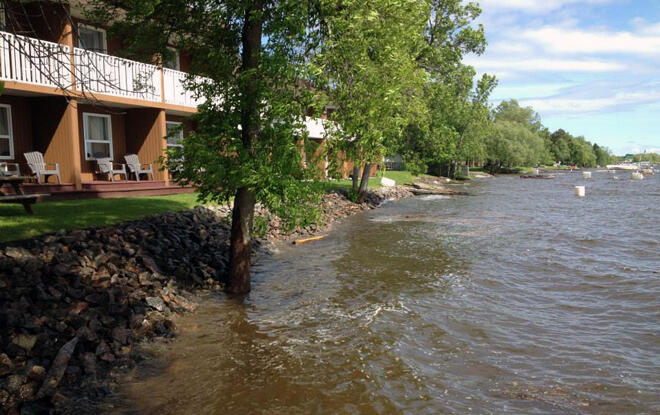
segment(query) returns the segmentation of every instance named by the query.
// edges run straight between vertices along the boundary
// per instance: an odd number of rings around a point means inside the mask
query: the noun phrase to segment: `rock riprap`
[[[154,216],[106,227],[76,230],[43,236],[0,248],[0,413],[14,414],[70,411],[73,399],[88,395],[91,400],[100,399],[111,390],[116,377],[123,371],[133,368],[142,357],[138,346],[142,341],[165,342],[174,336],[174,314],[194,311],[193,294],[202,291],[220,291],[228,261],[230,208],[224,207],[198,207],[192,210]],[[266,241],[289,240],[319,232],[338,219],[378,206],[385,200],[411,196],[411,192],[401,186],[371,191],[365,204],[351,203],[341,192],[324,195],[322,206],[323,222],[290,232],[282,229],[278,218],[258,207],[258,214],[268,218],[267,236],[255,244],[256,251]]]

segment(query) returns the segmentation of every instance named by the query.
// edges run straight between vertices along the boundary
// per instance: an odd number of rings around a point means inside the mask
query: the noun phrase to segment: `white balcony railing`
[[[187,73],[168,69],[161,69],[156,66],[74,47],[73,53],[75,80],[75,89],[80,92],[102,94],[152,102],[158,102],[194,108],[201,104],[202,99],[196,99],[193,93],[183,88]],[[0,31],[0,81],[14,81],[23,83],[71,90],[73,81],[70,48],[64,45]]]
[[[184,88],[184,83],[187,75],[186,73],[170,69],[165,68],[163,69],[164,87],[164,99],[165,103],[191,107],[196,107],[201,104],[203,100],[195,97],[195,94],[191,91]]]
[[[4,32],[0,32],[0,79],[7,81],[14,81],[44,86],[59,87],[69,87],[71,83],[70,51],[68,46]]]
[[[100,93],[136,99],[158,102],[162,100],[161,81],[160,69],[156,66],[77,48],[74,49],[77,88],[85,92]]]

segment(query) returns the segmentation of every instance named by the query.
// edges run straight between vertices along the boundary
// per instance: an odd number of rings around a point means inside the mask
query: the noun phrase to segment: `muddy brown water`
[[[501,414],[660,414],[660,174],[640,182],[613,179],[611,173],[594,173],[591,181],[585,181],[578,172],[543,181],[504,177],[472,183],[467,188],[474,197],[425,197],[398,201],[341,223],[325,240],[299,246],[282,246],[277,254],[261,258],[254,270],[253,290],[244,302],[217,296],[203,298],[198,313],[178,319],[180,335],[169,348],[152,359],[121,387],[122,403],[111,412],[150,414]],[[572,196],[574,184],[587,185],[587,198],[581,199]]]

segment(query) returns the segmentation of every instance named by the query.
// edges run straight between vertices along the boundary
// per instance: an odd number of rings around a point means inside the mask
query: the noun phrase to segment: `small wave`
[[[422,196],[418,198],[420,200],[429,201],[446,199],[450,199],[450,196],[442,195],[425,195],[427,196]]]

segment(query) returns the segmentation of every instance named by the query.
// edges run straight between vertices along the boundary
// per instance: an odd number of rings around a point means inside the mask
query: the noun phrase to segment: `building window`
[[[86,50],[103,53],[107,53],[107,47],[106,34],[105,30],[91,27],[80,24],[78,27],[78,47]]]
[[[94,160],[98,158],[113,158],[111,118],[110,115],[101,114],[83,113],[84,138],[85,144],[86,160]]]
[[[5,9],[4,2],[1,4],[0,5],[0,30],[6,30],[6,13]]]
[[[166,121],[167,137],[167,144],[168,148],[175,147],[182,147],[183,135],[182,122],[176,122]]]
[[[168,53],[163,61],[163,67],[179,71],[180,69],[180,64],[179,53],[177,49],[170,47],[167,48],[170,53]]]
[[[0,159],[14,159],[13,136],[12,126],[11,107],[8,105],[4,104],[0,104]]]

